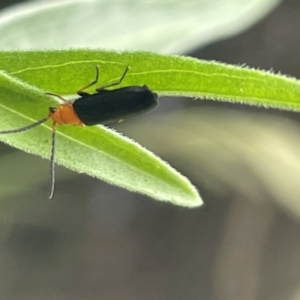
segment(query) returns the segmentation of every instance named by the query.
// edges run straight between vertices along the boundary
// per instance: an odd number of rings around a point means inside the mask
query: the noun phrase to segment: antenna
[[[47,121],[50,117],[51,116],[48,116],[31,124],[17,129],[10,130],[0,131],[0,134],[6,134],[22,132],[28,130],[37,126]]]
[[[51,184],[51,188],[50,192],[49,199],[53,199],[52,198],[54,194],[55,184],[55,135],[56,133],[55,122],[52,127],[52,142],[51,151],[50,166],[50,170]]]
[[[53,124],[52,129],[52,139],[51,158],[51,190],[49,198],[50,199],[52,198],[54,193],[55,175],[54,163],[55,145],[55,124]],[[0,131],[0,134],[6,134],[17,133],[25,131],[33,128],[47,121],[51,116],[52,115],[50,115],[46,117],[33,123],[23,127],[17,129]]]

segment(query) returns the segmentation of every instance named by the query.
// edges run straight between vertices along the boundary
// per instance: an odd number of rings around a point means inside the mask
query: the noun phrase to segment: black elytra
[[[92,94],[84,93],[80,93],[81,98],[76,99],[73,103],[73,107],[80,120],[86,125],[90,126],[98,124],[104,124],[142,114],[154,108],[157,104],[157,95],[150,90],[147,86],[130,86],[111,90],[102,89],[98,89],[96,93]]]
[[[157,95],[149,89],[146,85],[142,86],[130,86],[109,90],[105,88],[121,84],[129,68],[127,67],[119,80],[105,85],[96,89],[96,93],[90,94],[82,90],[94,84],[98,81],[98,68],[96,65],[96,80],[77,92],[81,97],[74,100],[73,107],[78,117],[85,125],[90,126],[98,124],[104,124],[142,114],[154,108],[157,104]]]

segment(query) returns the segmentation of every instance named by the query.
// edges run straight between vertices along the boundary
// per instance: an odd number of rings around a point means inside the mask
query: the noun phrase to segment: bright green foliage
[[[119,78],[128,64],[130,71],[121,85],[130,85],[135,84],[139,85],[146,84],[152,89],[162,95],[201,97],[262,106],[293,110],[300,110],[300,85],[297,80],[268,72],[218,63],[211,61],[205,61],[182,56],[175,56],[162,55],[146,52],[117,52],[94,50],[71,50],[67,51],[0,52],[1,68],[10,74],[42,89],[62,94],[72,94],[86,83],[91,81],[94,77],[95,72],[94,68],[96,64],[100,66],[100,84]]]
[[[80,88],[94,79],[96,65],[100,65],[100,80],[98,86],[119,78],[127,65],[131,68],[121,86],[145,84],[160,95],[182,95],[197,98],[202,97],[262,106],[296,110],[300,110],[300,85],[297,80],[267,72],[194,59],[181,56],[171,56],[142,52],[117,52],[94,50],[70,50],[64,51],[0,52],[1,68],[8,74],[22,80],[25,84],[3,73],[0,77],[0,130],[16,128],[26,125],[47,115],[49,106],[55,103],[53,99],[44,95],[43,91],[50,91],[59,94],[73,94]],[[187,179],[151,153],[132,141],[104,127],[88,127],[58,126],[57,163],[77,171],[86,173],[122,187],[145,194],[157,199],[184,206],[196,206],[202,203],[196,190]],[[0,135],[0,139],[17,148],[49,158],[51,129],[51,121],[27,132],[9,135]],[[38,87],[39,91],[30,85]]]

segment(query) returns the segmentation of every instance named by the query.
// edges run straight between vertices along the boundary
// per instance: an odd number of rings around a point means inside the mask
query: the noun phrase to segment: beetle
[[[91,94],[84,91],[97,83],[99,78],[99,66],[96,66],[96,76],[94,80],[77,91],[78,98],[71,100],[67,100],[55,93],[47,92],[46,95],[55,96],[64,102],[55,107],[49,107],[49,112],[47,116],[29,125],[16,129],[0,131],[0,134],[9,134],[22,132],[33,128],[45,122],[50,119],[52,120],[52,138],[50,164],[51,182],[51,187],[49,199],[53,198],[55,186],[55,151],[56,129],[56,124],[63,125],[68,124],[78,126],[91,126],[99,124],[105,124],[116,121],[121,121],[126,118],[142,114],[154,108],[157,104],[157,94],[150,90],[146,85],[142,86],[129,86],[113,89],[106,89],[121,84],[129,69],[128,65],[119,80],[106,84],[98,88]]]

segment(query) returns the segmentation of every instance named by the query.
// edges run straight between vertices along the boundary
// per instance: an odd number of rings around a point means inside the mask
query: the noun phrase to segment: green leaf
[[[192,49],[219,39],[226,38],[247,29],[274,8],[281,1],[277,0],[199,0],[137,1],[127,0],[91,1],[83,0],[71,1],[55,1],[34,1],[13,7],[0,14],[0,25],[1,49],[41,49],[62,48],[67,49],[75,47],[103,48],[121,50],[147,50],[174,53],[191,51]]]
[[[141,85],[146,84],[161,95],[179,95],[210,98],[287,109],[300,110],[300,86],[297,80],[266,72],[178,56],[168,56],[145,52],[126,52],[120,53],[96,50],[70,50],[64,51],[0,52],[0,58],[2,69],[28,83],[37,86],[44,91],[49,91],[60,94],[73,94],[80,88],[94,79],[96,64],[100,66],[100,85],[118,79],[122,74],[126,65],[130,66],[130,70],[121,85]],[[57,149],[57,162],[71,169],[89,174],[133,191],[137,191],[157,199],[185,206],[196,206],[201,204],[201,200],[195,189],[188,180],[148,151],[132,141],[104,127],[89,127],[81,128],[69,126],[60,126],[58,130]],[[55,102],[37,89],[13,79],[3,73],[0,77],[0,105],[1,115],[0,126],[1,130],[17,128],[47,116],[49,105],[53,106]],[[49,158],[51,124],[47,124],[23,133],[1,136],[1,140],[25,151]],[[180,141],[184,143],[184,137],[179,137]]]
[[[147,52],[118,52],[99,50],[81,50],[49,51],[24,51],[0,52],[1,68],[10,74],[44,90],[60,94],[74,94],[80,88],[95,78],[95,65],[100,65],[100,75],[99,86],[108,82],[120,78],[126,66],[130,66],[130,71],[120,86],[147,84],[152,89],[161,95],[174,96],[180,96],[199,97],[233,102],[246,103],[252,105],[291,110],[300,110],[300,85],[298,80],[269,72],[219,63],[212,61],[205,61],[177,55],[163,55]]]
[[[81,127],[63,126],[58,129],[57,140],[57,153],[56,162],[78,172],[83,172],[119,186],[148,195],[158,200],[169,201],[174,204],[191,207],[201,205],[202,201],[196,190],[187,179],[153,154],[128,138],[121,136],[115,132],[104,127]],[[20,127],[30,123],[47,115],[47,106],[56,104],[41,92],[0,72],[0,111],[1,115],[0,126],[4,129]],[[30,153],[37,154],[45,158],[49,158],[50,150],[51,124],[45,124],[26,132],[7,135],[0,135],[1,140],[15,147]]]

